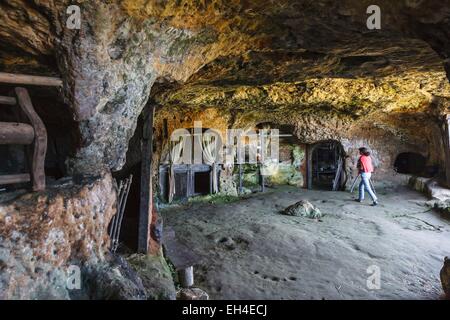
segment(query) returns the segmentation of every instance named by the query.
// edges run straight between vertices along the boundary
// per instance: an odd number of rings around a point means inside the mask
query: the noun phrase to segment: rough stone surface
[[[283,214],[293,216],[301,216],[313,219],[318,219],[322,217],[322,215],[321,211],[307,200],[302,200],[288,207],[282,211]]]
[[[221,0],[207,3],[195,1],[152,1],[116,0],[106,3],[99,0],[79,2],[82,15],[80,30],[72,30],[66,27],[68,1],[13,0],[0,4],[1,29],[0,66],[6,71],[61,75],[64,81],[64,97],[78,122],[81,140],[76,154],[68,164],[73,172],[93,173],[106,167],[118,170],[124,165],[127,148],[139,115],[147,101],[154,82],[163,83],[161,90],[155,89],[155,100],[163,105],[228,106],[259,105],[261,116],[287,114],[286,107],[299,109],[298,119],[310,110],[340,114],[336,120],[343,121],[378,111],[384,113],[418,111],[436,96],[448,99],[448,81],[444,78],[449,56],[449,21],[445,1],[393,1],[382,0],[377,3],[383,10],[383,29],[379,32],[369,32],[366,27],[368,1],[296,1],[290,0],[269,2],[259,0],[230,2]],[[312,139],[306,127],[299,126],[297,136]],[[396,128],[385,121],[376,125],[388,131]],[[330,131],[320,135],[335,136],[336,132]],[[162,90],[163,96],[157,97]]]
[[[168,146],[168,135],[176,128],[192,126],[194,120],[202,120],[210,128],[253,128],[262,122],[290,126],[294,135],[304,144],[332,139],[341,142],[348,157],[345,162],[347,176],[352,178],[358,147],[365,145],[371,148],[379,178],[393,177],[392,166],[399,152],[418,152],[427,158],[427,165],[444,168],[441,117],[450,107],[449,60],[449,20],[448,1],[378,0],[384,16],[382,31],[368,31],[365,24],[370,1],[343,0],[224,1],[93,0],[76,2],[81,8],[81,30],[72,30],[66,27],[68,0],[12,0],[0,2],[0,69],[4,71],[60,76],[64,83],[62,90],[51,93],[60,96],[75,121],[68,136],[77,135],[67,164],[69,174],[97,174],[106,169],[119,170],[124,165],[129,144],[144,106],[149,103],[158,106],[155,122],[155,158],[162,159]],[[0,284],[2,297],[15,298],[69,297],[63,281],[68,264],[80,262],[85,266],[97,263],[102,268],[107,242],[106,228],[115,210],[116,195],[110,175],[106,174],[103,178],[50,188],[46,193],[20,195],[0,204]],[[102,283],[113,283],[113,298],[142,297],[142,287],[122,262],[110,261],[115,271],[97,270]],[[298,185],[302,182],[297,166],[295,172],[287,168],[280,181]],[[147,291],[149,297],[173,297],[173,291],[168,289],[170,293]],[[143,275],[143,288],[151,286],[151,279]],[[153,263],[132,260],[144,269]],[[234,187],[229,181],[223,181],[226,190]],[[256,175],[248,173],[248,179],[256,183]],[[156,160],[152,172],[158,172]],[[449,208],[441,199],[438,204]]]
[[[181,288],[177,293],[177,300],[209,300],[209,295],[203,290],[199,288]]]
[[[66,289],[67,269],[71,264],[80,266],[97,264],[103,262],[110,246],[107,228],[111,218],[116,213],[116,191],[111,175],[106,173],[99,177],[82,179],[78,185],[72,181],[51,186],[44,192],[23,194],[0,203],[0,296],[4,299],[34,299],[69,298],[69,293]]]
[[[448,299],[450,299],[450,260],[447,256],[444,261],[444,265],[440,272],[440,276],[442,284],[443,289]]]
[[[414,189],[425,194],[432,199],[426,203],[431,207],[433,207],[439,211],[446,214],[450,214],[450,191],[448,188],[442,187],[440,183],[436,179],[412,176],[409,180],[409,185]]]
[[[237,189],[237,185],[233,175],[233,169],[227,166],[224,166],[224,169],[220,172],[219,181],[219,193],[222,195],[227,196],[236,197],[238,196]]]
[[[305,182],[304,177],[301,171],[301,166],[304,162],[305,158],[305,154],[304,149],[299,146],[289,146],[287,151],[289,154],[288,159],[282,162],[282,153],[283,149],[280,147],[280,161],[274,173],[269,171],[271,174],[266,177],[266,185],[291,185],[299,187],[305,187]]]
[[[128,263],[129,263],[142,280],[143,285],[145,289],[145,294],[148,300],[176,300],[176,292],[171,271],[167,263],[162,255],[152,256],[148,256],[140,254],[133,254],[127,258]]]
[[[181,241],[187,244],[199,258],[198,263],[194,269],[196,285],[207,291],[211,299],[284,299],[328,300],[375,299],[439,299],[443,293],[439,273],[443,265],[443,257],[449,256],[450,240],[450,222],[439,215],[431,213],[426,205],[427,197],[405,186],[378,190],[381,204],[377,207],[356,203],[348,192],[324,192],[320,190],[306,190],[290,186],[268,189],[265,194],[257,193],[244,199],[219,206],[203,202],[187,207],[167,208],[162,212],[166,225],[172,227]],[[328,215],[319,223],[312,219],[281,215],[279,211],[302,198],[307,199]],[[378,265],[382,271],[382,285],[380,290],[373,290],[366,287],[367,268],[372,265]],[[236,244],[234,251],[215,239],[230,237]]]
[[[71,299],[116,300],[146,300],[146,290],[143,285],[141,278],[127,262],[126,258],[119,256],[110,256],[103,263],[85,266],[82,270],[83,280],[81,292],[75,292],[71,294]]]

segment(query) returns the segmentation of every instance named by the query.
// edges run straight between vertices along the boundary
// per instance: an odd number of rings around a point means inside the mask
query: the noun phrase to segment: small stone
[[[281,212],[283,214],[293,216],[301,216],[313,219],[318,219],[322,217],[323,215],[319,209],[306,200],[302,200],[288,207]]]
[[[177,300],[209,300],[209,296],[206,292],[199,288],[182,288],[177,294]]]

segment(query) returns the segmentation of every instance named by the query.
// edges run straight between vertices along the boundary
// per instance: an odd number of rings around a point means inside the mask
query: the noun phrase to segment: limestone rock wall
[[[45,192],[14,195],[6,194],[11,199],[1,199],[0,210],[0,299],[65,299],[71,297],[66,285],[70,265],[75,265],[81,268],[87,265],[95,265],[103,263],[108,253],[109,241],[107,227],[116,210],[116,191],[114,182],[109,172],[95,178],[87,178],[77,183],[70,181],[49,187]]]
[[[156,159],[163,161],[167,156],[168,151],[167,144],[171,133],[176,129],[193,127],[195,121],[201,121],[203,128],[212,128],[221,133],[224,140],[226,128],[235,128],[248,129],[253,128],[262,123],[270,123],[272,128],[290,127],[302,154],[306,152],[307,146],[321,141],[334,140],[340,142],[347,156],[345,166],[347,177],[347,184],[350,184],[357,173],[356,167],[359,154],[358,148],[365,146],[371,150],[376,172],[374,178],[377,182],[390,181],[398,181],[398,175],[394,170],[394,162],[399,154],[405,152],[412,152],[422,154],[427,160],[427,165],[443,168],[443,148],[440,127],[436,117],[432,113],[435,107],[429,106],[422,112],[402,112],[390,114],[376,113],[356,118],[331,112],[322,114],[305,113],[295,107],[286,108],[281,110],[266,110],[257,112],[257,105],[248,105],[237,110],[217,107],[204,108],[186,107],[173,107],[169,105],[161,109],[157,113],[154,126],[155,130],[155,145],[157,152]],[[306,181],[306,157],[302,156],[300,163],[295,170],[296,175],[289,175],[291,167],[288,165],[286,174],[267,180],[276,183],[289,183],[289,177],[294,177],[300,186],[303,179],[303,187]],[[157,162],[154,174],[158,180]]]
[[[448,12],[445,1],[378,1],[383,11],[383,31],[368,34],[365,26],[366,10],[371,1],[285,1],[281,3],[256,0],[248,1],[146,1],[117,0],[69,1],[14,0],[0,3],[0,38],[0,68],[5,71],[58,75],[64,79],[63,96],[73,112],[82,139],[76,154],[68,164],[72,172],[93,173],[106,168],[118,170],[124,165],[128,143],[136,127],[138,116],[148,99],[153,84],[168,81],[175,86],[185,83],[190,79],[215,82],[201,97],[188,89],[189,99],[195,105],[237,103],[255,102],[261,105],[299,103],[324,109],[319,102],[327,101],[338,106],[343,113],[352,113],[353,104],[367,104],[377,98],[371,92],[382,92],[390,98],[386,101],[378,100],[369,108],[386,108],[416,106],[429,99],[431,93],[445,96],[445,88],[440,83],[448,62]],[[81,8],[81,30],[67,29],[67,8],[72,3]],[[350,95],[328,99],[326,93],[340,93],[340,89],[351,86],[364,98],[356,100]],[[240,84],[237,88],[217,89],[222,84]],[[396,79],[398,72],[405,79],[400,85]],[[380,83],[374,76],[390,78]],[[205,70],[199,72],[202,67],[216,61]],[[299,99],[289,97],[289,92]],[[392,98],[398,99],[394,106]]]

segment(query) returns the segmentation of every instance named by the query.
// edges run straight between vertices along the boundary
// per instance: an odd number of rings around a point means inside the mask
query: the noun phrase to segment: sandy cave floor
[[[235,202],[222,204],[196,203],[163,210],[164,223],[174,229],[179,240],[186,243],[200,258],[194,269],[196,285],[206,290],[212,299],[439,299],[442,292],[439,276],[444,256],[450,255],[450,221],[424,205],[427,200],[423,195],[402,186],[389,190],[379,190],[381,205],[371,208],[369,199],[363,204],[356,203],[349,192],[312,191],[286,186],[253,195]],[[320,222],[302,217],[285,216],[277,213],[282,209],[300,200],[306,198],[327,215]],[[377,290],[368,290],[366,283],[368,277],[367,268],[372,265],[379,266],[381,274],[381,288]]]

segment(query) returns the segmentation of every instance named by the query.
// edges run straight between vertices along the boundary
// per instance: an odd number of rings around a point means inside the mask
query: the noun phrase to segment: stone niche
[[[75,155],[77,147],[80,145],[80,139],[78,125],[73,119],[70,107],[62,101],[62,97],[56,88],[28,87],[27,89],[30,95],[33,106],[35,110],[45,125],[47,132],[47,150],[45,160],[45,171],[48,183],[69,175],[67,163],[67,160]],[[30,172],[32,150],[31,146],[15,145],[0,145],[0,174],[16,174]],[[2,105],[0,109],[0,122],[23,122],[27,123],[29,121],[17,105],[14,106]],[[9,96],[13,96],[13,91],[16,86],[2,84],[0,87],[0,95]],[[6,186],[0,186],[0,189],[5,188],[9,190],[17,189],[17,187],[28,187],[28,185],[8,185]]]
[[[284,185],[290,185],[300,187],[306,187],[306,151],[307,145],[301,142],[293,133],[293,129],[282,125],[279,129],[279,162],[276,170],[270,175],[266,176],[266,183],[269,186]]]

